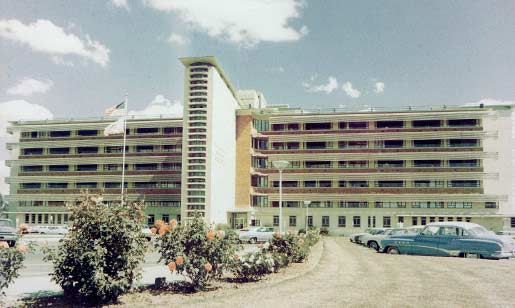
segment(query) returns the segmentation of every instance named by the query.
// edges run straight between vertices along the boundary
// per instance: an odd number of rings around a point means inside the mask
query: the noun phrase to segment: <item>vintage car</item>
[[[394,235],[381,241],[381,251],[391,254],[412,254],[425,255],[448,256],[471,257],[494,259],[509,258],[514,256],[515,252],[515,242],[510,238],[498,236],[487,230],[483,227],[474,223],[458,222],[440,222],[428,224],[419,234],[412,234]]]
[[[17,230],[14,226],[13,222],[9,219],[0,219],[0,241],[7,242],[10,247],[11,245],[11,247],[15,245],[18,238],[17,231]]]
[[[408,230],[404,228],[395,228],[393,229],[385,229],[385,231],[381,233],[371,234],[366,234],[360,237],[360,240],[361,244],[373,249],[377,251],[379,248],[379,243],[381,240],[393,235],[402,234],[407,234]]]
[[[500,236],[507,236],[513,238],[511,239],[515,239],[515,231],[499,231],[495,233]]]
[[[242,242],[248,242],[252,244],[259,242],[267,241],[271,239],[274,233],[274,228],[272,227],[256,227],[248,229],[243,229],[239,231],[239,240]]]
[[[356,243],[361,244],[361,237],[363,236],[372,234],[372,235],[376,234],[380,234],[384,233],[386,229],[382,228],[368,228],[370,229],[366,229],[364,232],[360,233],[352,234],[349,236],[349,240],[352,242]]]

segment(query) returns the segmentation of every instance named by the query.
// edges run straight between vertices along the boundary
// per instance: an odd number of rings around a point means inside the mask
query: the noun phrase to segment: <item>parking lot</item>
[[[515,259],[494,261],[492,260],[381,254],[367,248],[350,243],[347,237],[326,237],[324,241],[324,249],[319,264],[311,271],[297,278],[280,283],[267,285],[244,292],[229,292],[223,295],[213,291],[211,296],[206,296],[203,303],[210,306],[220,306],[304,307],[340,307],[345,306],[366,307],[515,307]],[[188,305],[187,301],[182,304]]]

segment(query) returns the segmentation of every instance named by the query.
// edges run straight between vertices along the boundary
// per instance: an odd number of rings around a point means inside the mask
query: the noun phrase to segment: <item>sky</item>
[[[481,102],[512,103],[515,99],[515,1],[422,1],[264,0],[148,0],[42,1],[0,0],[0,192],[7,192],[1,177],[9,171],[1,162],[9,157],[4,145],[9,137],[5,134],[6,121],[21,119],[97,117],[103,115],[103,110],[121,101],[126,93],[129,98],[129,108],[135,114],[180,114],[182,109],[183,69],[178,57],[215,55],[236,88],[261,90],[270,104],[288,104],[292,107],[313,108],[348,108],[459,105]]]

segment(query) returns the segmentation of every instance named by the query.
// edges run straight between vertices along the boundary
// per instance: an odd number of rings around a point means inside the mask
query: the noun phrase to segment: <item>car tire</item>
[[[250,244],[256,244],[257,242],[257,238],[250,238],[249,241]]]
[[[389,254],[398,254],[396,255],[400,254],[400,252],[398,248],[393,246],[391,246],[387,248],[386,252]]]
[[[368,243],[368,247],[373,249],[377,251],[379,250],[379,247],[377,243],[378,242],[372,241]]]

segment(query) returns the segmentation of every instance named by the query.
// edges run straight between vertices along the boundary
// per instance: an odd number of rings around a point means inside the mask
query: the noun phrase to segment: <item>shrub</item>
[[[316,229],[309,229],[305,235],[304,240],[305,244],[310,247],[314,246],[320,239],[321,238],[320,231]]]
[[[297,235],[287,234],[283,236],[277,233],[275,233],[266,248],[273,255],[275,263],[274,265],[274,269],[276,272],[279,268],[288,266],[292,262],[296,263],[303,262],[307,256],[309,252],[309,247],[304,244],[304,239]]]
[[[220,278],[224,271],[229,270],[232,263],[233,256],[239,248],[238,239],[235,233],[230,231],[224,232],[210,229],[200,216],[196,214],[189,224],[178,226],[172,224],[162,224],[157,232],[161,235],[157,238],[156,244],[157,248],[161,255],[160,260],[166,264],[171,271],[183,275],[187,280],[192,290],[204,290],[211,280]],[[167,230],[162,233],[161,230]]]
[[[254,281],[259,279],[263,276],[272,273],[274,270],[275,261],[271,253],[267,252],[263,249],[258,250],[260,251],[246,254],[241,257],[235,254],[231,270],[237,279],[243,281]]]
[[[53,280],[62,287],[66,296],[89,303],[103,303],[116,301],[120,295],[130,290],[135,282],[141,275],[141,270],[139,266],[144,257],[146,241],[142,231],[144,216],[144,205],[140,202],[127,202],[123,205],[119,203],[108,205],[104,204],[98,196],[89,195],[86,191],[82,196],[83,200],[78,206],[67,206],[70,213],[70,225],[69,232],[61,241],[56,250],[45,249],[45,259],[53,262],[54,270],[51,274]]]
[[[13,247],[9,247],[8,243],[1,241],[0,246],[0,295],[4,295],[4,289],[6,289],[13,280],[19,276],[19,271],[23,266],[23,262],[25,258],[24,254],[28,249],[27,247],[18,243]]]

